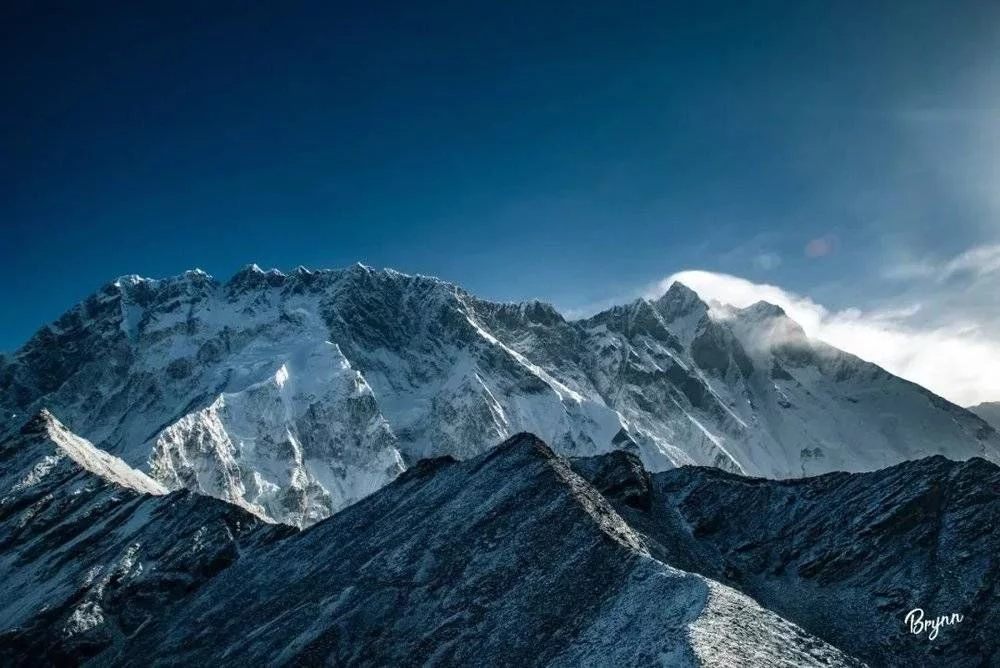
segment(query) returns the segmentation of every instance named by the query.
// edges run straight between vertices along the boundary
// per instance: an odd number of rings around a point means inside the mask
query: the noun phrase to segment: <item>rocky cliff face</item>
[[[766,304],[739,311],[709,306],[679,283],[658,300],[642,300],[572,323],[543,303],[501,304],[484,301],[437,279],[357,267],[339,271],[265,272],[252,265],[223,284],[198,271],[162,281],[129,277],[118,279],[36,334],[20,351],[0,361],[0,436],[15,434],[26,417],[46,407],[72,430],[167,487],[210,494],[277,521],[306,526],[376,490],[424,457],[470,458],[521,430],[536,433],[562,455],[591,456],[615,450],[634,452],[651,471],[698,463],[752,476],[793,477],[835,470],[870,470],[929,455],[1000,460],[1000,436],[978,417],[870,364],[807,338],[779,309]]]

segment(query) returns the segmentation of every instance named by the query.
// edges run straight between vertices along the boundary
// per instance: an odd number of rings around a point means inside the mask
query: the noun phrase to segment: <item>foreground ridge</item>
[[[606,495],[629,524],[642,534],[654,557],[731,585],[824,640],[874,665],[933,665],[966,666],[994,665],[1000,658],[1000,644],[992,631],[1000,625],[995,599],[1000,592],[1000,573],[996,565],[1000,519],[1000,468],[977,457],[960,463],[939,456],[900,464],[881,471],[852,474],[839,472],[804,479],[782,481],[748,478],[713,469],[688,467],[649,475],[632,455],[617,453],[608,456],[574,461],[574,468]],[[904,619],[915,608],[931,616],[960,614],[966,622],[941,631],[931,643],[926,634],[912,634]]]
[[[536,437],[520,433],[494,450],[464,462],[444,458],[420,463],[378,492],[302,532],[265,525],[237,507],[182,493],[160,496],[142,495],[109,507],[105,515],[127,515],[123,524],[111,523],[89,534],[91,549],[76,558],[66,584],[89,573],[102,573],[83,604],[50,605],[60,588],[32,598],[22,591],[18,604],[0,613],[0,646],[5,663],[26,664],[44,657],[72,662],[88,657],[100,664],[136,665],[159,661],[174,663],[414,664],[432,662],[453,665],[490,661],[531,665],[650,664],[729,666],[757,662],[820,666],[857,665],[855,660],[724,584],[671,566],[652,556],[643,539],[594,487]],[[8,543],[8,552],[19,556],[10,581],[22,581],[77,543],[77,535],[67,529],[48,533],[44,551],[30,550],[42,538]]]

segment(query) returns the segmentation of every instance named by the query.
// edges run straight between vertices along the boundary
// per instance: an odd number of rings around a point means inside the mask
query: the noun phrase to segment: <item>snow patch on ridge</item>
[[[9,492],[15,494],[40,483],[65,459],[69,459],[82,469],[104,480],[145,494],[160,495],[168,493],[166,488],[145,474],[131,467],[121,460],[97,448],[90,442],[72,433],[47,410],[43,409],[27,428],[45,439],[54,447],[51,454],[42,456],[26,474],[10,487]]]

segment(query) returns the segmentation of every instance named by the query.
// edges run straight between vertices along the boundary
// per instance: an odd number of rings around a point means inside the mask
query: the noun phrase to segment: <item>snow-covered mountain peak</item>
[[[693,290],[679,281],[674,281],[662,296],[650,302],[664,324],[685,346],[690,346],[709,320],[710,310],[709,305]]]
[[[231,293],[239,293],[262,289],[280,287],[286,282],[286,275],[278,270],[273,268],[265,271],[254,263],[245,266],[235,273],[226,283],[226,289]]]
[[[130,288],[142,283],[156,281],[154,279],[143,277],[137,274],[126,275],[120,276],[112,281],[109,285],[122,290]]]
[[[207,273],[203,270],[199,268],[193,268],[195,269],[186,270],[182,275],[190,280],[209,280],[213,278]]]
[[[336,270],[267,271],[250,264],[222,285],[201,271],[161,280],[144,279],[107,286],[43,330],[11,357],[0,358],[0,439],[16,431],[24,417],[49,406],[73,431],[171,488],[185,487],[214,495],[275,519],[304,526],[368,494],[420,459],[448,455],[464,460],[521,431],[535,432],[561,454],[583,456],[624,448],[636,453],[651,471],[687,464],[706,464],[755,475],[783,477],[840,469],[864,470],[938,452],[960,459],[975,455],[1000,460],[1000,439],[974,416],[863,361],[806,339],[797,324],[771,305],[760,304],[719,319],[689,287],[675,282],[659,300],[637,300],[581,320],[568,321],[545,302],[499,303],[480,299],[443,279],[359,266]],[[805,345],[772,347],[772,341],[794,339]]]
[[[681,317],[668,324],[654,302],[641,298],[624,305],[615,306],[584,320],[579,321],[579,325],[593,331],[605,330],[616,335],[630,338],[637,337],[647,337],[670,350],[680,353],[684,348],[685,343],[689,343],[702,318],[694,314],[689,318]]]
[[[121,309],[125,320],[148,308],[161,308],[175,300],[187,300],[204,298],[216,292],[220,284],[207,273],[199,269],[192,269],[177,275],[160,279],[144,278],[137,275],[121,277],[106,285],[98,292],[77,305],[76,309],[89,317],[93,316],[98,304],[117,304]],[[131,309],[131,315],[125,312]]]
[[[523,326],[532,327],[548,327],[557,326],[566,322],[565,318],[552,305],[537,299],[519,302],[490,302],[459,294],[460,301],[467,310],[471,310],[482,315],[488,319],[495,319],[507,327]]]
[[[749,320],[762,320],[783,317],[788,317],[783,308],[775,304],[762,300],[753,304],[740,310],[741,316]]]
[[[777,348],[808,348],[812,345],[802,326],[791,318],[780,306],[764,301],[759,301],[743,309],[727,309],[723,320],[728,320],[733,331],[740,339],[748,351],[763,354]]]
[[[689,314],[694,311],[707,312],[708,306],[695,291],[679,281],[674,281],[662,296],[656,299],[654,303],[658,310],[668,322],[685,315]]]
[[[113,292],[112,288],[124,293],[130,293],[136,290],[153,290],[168,286],[174,286],[188,283],[195,284],[216,284],[215,278],[200,268],[194,268],[185,271],[180,274],[163,278],[152,278],[134,274],[120,276],[104,286],[103,292]]]
[[[530,300],[517,303],[518,309],[529,321],[545,324],[553,324],[564,322],[564,318],[555,307],[548,303],[535,299]]]

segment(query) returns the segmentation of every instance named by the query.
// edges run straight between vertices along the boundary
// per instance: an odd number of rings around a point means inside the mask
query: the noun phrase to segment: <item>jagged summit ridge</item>
[[[343,280],[364,280],[374,277],[424,286],[433,286],[452,294],[460,294],[471,299],[476,299],[459,286],[435,276],[417,273],[411,274],[388,268],[380,269],[358,262],[345,268],[335,269],[317,269],[299,265],[288,273],[276,268],[264,269],[256,263],[246,264],[227,279],[221,281],[198,267],[174,276],[159,279],[146,277],[136,274],[122,275],[101,288],[103,293],[128,292],[141,285],[145,291],[187,284],[225,288],[281,288],[292,284],[297,289],[319,283],[325,287]],[[477,300],[504,310],[512,309],[524,314],[535,314],[546,319],[565,319],[554,306],[537,298],[520,301],[496,302]]]
[[[113,282],[37,334],[15,354],[0,361],[0,438],[16,432],[22,417],[48,406],[75,432],[171,489],[183,487],[223,498],[280,521],[305,526],[373,492],[423,457],[470,458],[521,431],[535,432],[561,454],[584,457],[623,448],[635,453],[651,471],[698,463],[753,475],[791,477],[833,470],[868,470],[939,452],[958,460],[977,455],[996,460],[1000,438],[977,417],[871,365],[797,334],[792,320],[762,307],[773,318],[719,317],[689,288],[676,283],[658,300],[642,300],[569,322],[551,306],[537,301],[509,304],[481,300],[447,281],[358,265],[338,270],[267,271],[251,264],[222,284],[201,271],[161,280],[133,279]],[[794,334],[794,345],[776,345],[776,322],[784,339]]]

